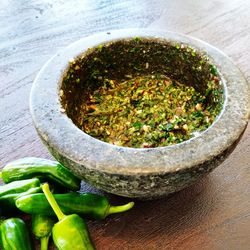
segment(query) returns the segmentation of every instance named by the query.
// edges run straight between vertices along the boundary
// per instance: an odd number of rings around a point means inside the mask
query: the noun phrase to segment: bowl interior
[[[70,61],[68,66],[63,75],[59,93],[60,93],[61,103],[66,112],[67,116],[71,119],[76,126],[83,130],[84,115],[82,106],[89,101],[89,95],[111,80],[119,84],[140,77],[157,77],[161,79],[167,78],[189,87],[193,87],[203,98],[202,105],[208,107],[210,113],[213,113],[213,118],[208,125],[210,126],[222,109],[224,96],[220,75],[216,67],[204,53],[193,48],[185,44],[164,40],[148,38],[137,38],[124,39],[102,44],[94,48],[89,49],[82,54]],[[200,130],[204,130],[205,126],[201,126]]]

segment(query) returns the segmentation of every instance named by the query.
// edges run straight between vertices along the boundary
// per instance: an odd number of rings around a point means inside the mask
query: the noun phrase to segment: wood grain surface
[[[41,67],[52,55],[75,40],[100,31],[106,31],[122,28],[142,28],[162,29],[180,32],[205,40],[225,52],[243,72],[247,80],[250,81],[250,0],[212,0],[208,1],[190,0],[116,0],[74,0],[70,1],[62,0],[0,0],[0,166],[3,167],[6,162],[25,156],[34,156],[50,158],[49,154],[40,141],[33,127],[29,110],[29,95],[33,80]],[[250,249],[250,132],[249,125],[243,137],[235,150],[226,161],[211,174],[194,185],[178,193],[161,200],[143,202],[137,201],[134,209],[126,213],[112,216],[102,221],[88,221],[90,232],[97,249],[107,250],[126,249],[141,249],[145,250],[160,249],[233,249],[245,250]],[[123,202],[127,199],[111,196],[112,201],[118,204]],[[95,190],[90,186],[83,184],[82,190]]]

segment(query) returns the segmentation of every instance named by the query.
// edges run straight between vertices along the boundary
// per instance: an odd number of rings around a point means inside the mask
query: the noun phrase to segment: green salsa
[[[89,95],[86,102],[84,102],[81,109],[82,113],[81,127],[83,131],[94,137],[106,142],[120,146],[133,147],[152,147],[165,146],[179,143],[192,137],[197,131],[201,131],[209,127],[214,120],[216,116],[211,107],[206,104],[206,96],[202,95],[191,86],[187,86],[163,76],[139,77],[119,83],[114,80],[109,80],[102,86]]]

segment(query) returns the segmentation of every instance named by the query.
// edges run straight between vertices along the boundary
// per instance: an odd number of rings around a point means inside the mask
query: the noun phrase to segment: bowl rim
[[[37,131],[44,143],[61,155],[82,166],[89,169],[112,174],[134,175],[138,174],[143,175],[175,172],[205,163],[214,159],[237,141],[246,128],[250,114],[250,93],[249,86],[241,72],[225,54],[216,48],[205,42],[195,38],[182,34],[174,32],[162,30],[138,29],[124,29],[98,33],[81,39],[73,43],[53,56],[42,68],[35,79],[31,90],[30,99],[30,109],[33,121]],[[187,44],[199,51],[206,54],[210,60],[219,70],[223,84],[224,92],[224,101],[223,108],[215,122],[207,129],[199,135],[181,143],[165,147],[147,148],[132,148],[116,146],[96,139],[88,135],[78,128],[66,114],[61,104],[59,92],[62,76],[68,66],[69,61],[83,53],[88,49],[109,42],[122,39],[134,38],[135,37],[143,37]]]

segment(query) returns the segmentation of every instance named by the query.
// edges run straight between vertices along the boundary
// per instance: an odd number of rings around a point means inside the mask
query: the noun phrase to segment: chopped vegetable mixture
[[[202,131],[211,125],[218,113],[214,108],[210,106],[207,97],[195,90],[192,86],[183,84],[164,76],[153,75],[133,78],[120,83],[114,80],[106,80],[103,85],[88,95],[87,101],[84,101],[81,107],[81,114],[78,119],[82,130],[94,137],[101,140],[115,145],[128,147],[143,148],[173,145],[189,139],[194,136],[197,132]]]

